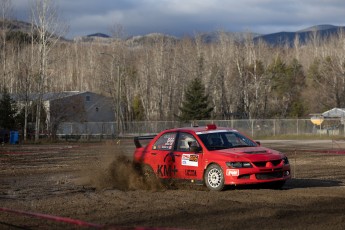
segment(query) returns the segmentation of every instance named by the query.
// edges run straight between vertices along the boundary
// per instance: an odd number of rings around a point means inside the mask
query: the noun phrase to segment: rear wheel
[[[148,165],[143,165],[141,168],[142,175],[144,176],[145,181],[152,181],[157,179],[157,178],[152,168],[153,167],[151,167]]]
[[[204,175],[204,180],[207,187],[208,188],[211,190],[215,191],[219,191],[223,190],[224,186],[224,176],[223,171],[219,165],[215,164],[211,164],[206,170],[205,174]]]
[[[143,165],[141,168],[141,172],[143,176],[144,180],[144,182],[148,188],[149,189],[157,189],[161,188],[161,184],[157,176],[151,166],[147,165]]]

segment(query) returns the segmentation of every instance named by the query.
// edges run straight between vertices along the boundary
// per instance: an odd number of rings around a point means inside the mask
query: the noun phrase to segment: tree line
[[[219,42],[205,43],[199,34],[192,38],[186,37],[178,40],[156,35],[136,44],[127,39],[123,39],[118,30],[114,30],[112,39],[107,42],[96,40],[85,42],[81,40],[69,41],[61,39],[64,30],[56,26],[58,18],[52,0],[36,0],[36,7],[32,11],[32,33],[14,32],[6,26],[6,14],[2,17],[1,56],[1,73],[0,89],[7,88],[10,93],[20,94],[24,98],[30,93],[36,93],[70,91],[90,91],[111,97],[115,106],[119,104],[120,109],[114,112],[123,122],[137,120],[174,120],[183,115],[183,107],[193,81],[198,78],[203,85],[205,93],[208,97],[206,109],[210,107],[209,116],[213,119],[242,119],[295,118],[306,117],[311,113],[319,113],[334,107],[345,107],[345,33],[339,29],[338,35],[322,39],[316,30],[306,43],[301,44],[297,36],[293,45],[279,46],[273,47],[261,41],[254,42],[249,32],[243,41],[239,41],[222,31],[218,32]],[[36,107],[36,129],[39,130],[41,105]],[[42,98],[38,98],[37,105],[42,103]],[[1,0],[8,3],[10,0]],[[4,13],[7,8],[3,7]]]

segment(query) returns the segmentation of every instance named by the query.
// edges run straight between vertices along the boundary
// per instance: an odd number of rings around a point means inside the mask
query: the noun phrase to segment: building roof
[[[66,91],[64,92],[60,92],[54,93],[56,92],[44,93],[42,96],[42,100],[45,101],[49,101],[61,98],[72,96],[79,94],[85,93],[87,92],[73,91]],[[11,97],[13,100],[18,101],[22,101],[26,100],[23,98],[26,96],[19,94],[12,94]],[[28,101],[34,101],[38,99],[39,95],[38,93],[32,93],[28,95]]]
[[[332,109],[327,111],[321,114],[325,118],[341,118],[345,117],[345,108],[334,108]]]

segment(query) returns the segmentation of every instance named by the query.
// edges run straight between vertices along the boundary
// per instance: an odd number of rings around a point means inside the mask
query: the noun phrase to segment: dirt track
[[[299,142],[263,141],[262,145],[284,151],[288,154],[292,167],[293,179],[286,183],[282,190],[274,190],[251,186],[230,188],[222,192],[210,192],[202,186],[194,185],[182,185],[167,189],[148,189],[139,176],[134,174],[128,161],[120,156],[130,156],[134,148],[134,144],[123,141],[119,145],[114,142],[87,144],[72,143],[53,145],[31,146],[0,146],[0,207],[72,218],[101,225],[106,229],[113,227],[145,227],[191,229],[328,229],[345,229],[345,142],[318,141],[314,142]],[[0,211],[0,229],[68,229],[79,228],[73,225],[8,213]]]

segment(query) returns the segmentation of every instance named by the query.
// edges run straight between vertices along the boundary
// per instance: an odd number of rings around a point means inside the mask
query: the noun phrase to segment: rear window
[[[176,137],[176,132],[171,132],[173,133],[166,133],[161,136],[155,143],[152,147],[152,149],[157,150],[171,150],[173,149]]]

